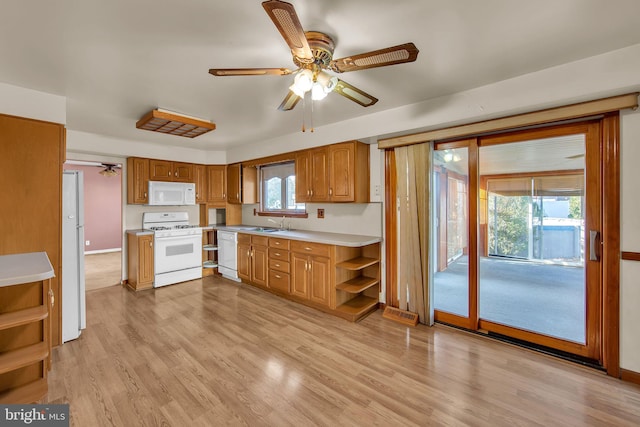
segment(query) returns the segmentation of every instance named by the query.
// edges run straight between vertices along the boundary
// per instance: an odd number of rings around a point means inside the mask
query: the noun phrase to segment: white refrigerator
[[[62,227],[62,341],[66,342],[78,338],[81,332],[86,326],[85,287],[84,256],[84,209],[83,186],[83,172],[66,170],[63,173]]]

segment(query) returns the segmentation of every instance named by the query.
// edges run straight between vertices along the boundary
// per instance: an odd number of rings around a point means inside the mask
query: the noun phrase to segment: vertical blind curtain
[[[419,314],[419,322],[430,325],[433,323],[429,287],[429,201],[431,149],[428,143],[395,148],[397,176],[398,240],[398,292],[399,308]]]

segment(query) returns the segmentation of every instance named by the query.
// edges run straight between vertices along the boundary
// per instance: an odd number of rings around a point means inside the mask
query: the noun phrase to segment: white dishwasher
[[[239,282],[240,280],[237,273],[237,232],[217,230],[218,246],[218,272],[227,278]]]

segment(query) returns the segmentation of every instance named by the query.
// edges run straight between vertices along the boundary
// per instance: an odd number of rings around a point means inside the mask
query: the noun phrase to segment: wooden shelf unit
[[[335,309],[338,315],[352,321],[357,321],[364,317],[371,312],[377,309],[379,300],[380,284],[380,242],[360,247],[352,247],[336,246],[336,252],[335,301],[336,305]]]
[[[48,372],[51,368],[51,312],[54,306],[53,293],[51,287],[51,279],[54,273],[47,255],[43,252],[1,256],[0,278],[0,404],[18,404],[35,403],[47,394],[47,380]]]
[[[203,277],[218,273],[218,253],[217,230],[213,229],[204,229],[203,232]]]

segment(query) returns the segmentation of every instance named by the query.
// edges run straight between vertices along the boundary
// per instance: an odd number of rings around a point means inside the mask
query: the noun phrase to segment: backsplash
[[[285,224],[289,224],[291,229],[295,229],[375,236],[382,237],[382,203],[367,203],[363,204],[349,203],[307,203],[306,206],[309,218],[285,218]],[[243,224],[269,227],[278,226],[282,218],[275,217],[253,216],[253,210],[259,208],[259,204],[243,205],[242,214]],[[324,219],[317,218],[317,209],[324,209]],[[272,223],[269,219],[277,222],[277,224]]]

